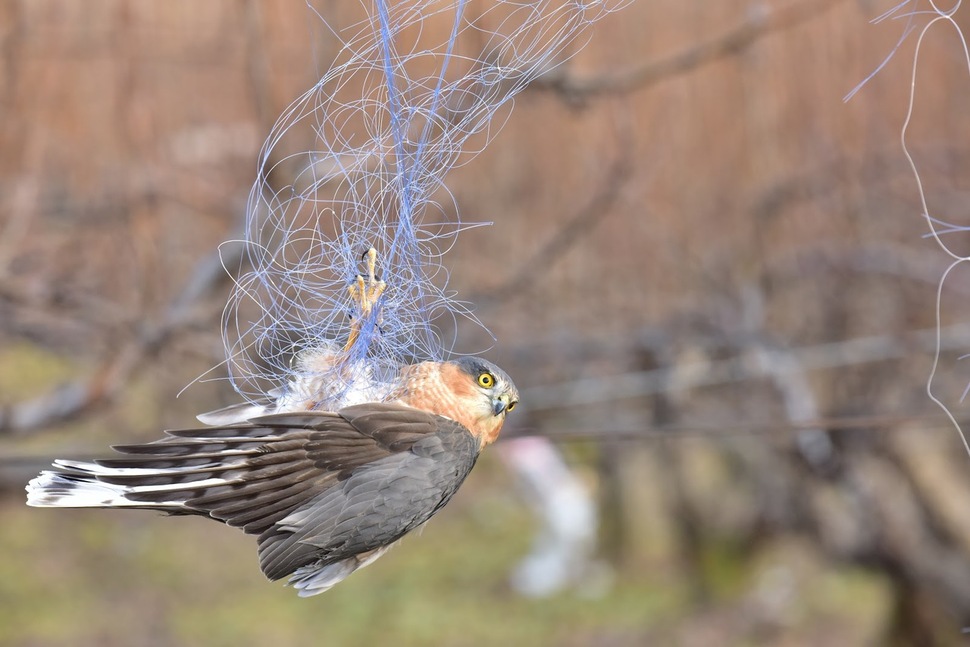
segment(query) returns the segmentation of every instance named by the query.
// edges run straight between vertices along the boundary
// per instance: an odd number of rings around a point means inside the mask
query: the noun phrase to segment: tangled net
[[[937,390],[938,375],[942,370],[942,318],[944,287],[957,268],[970,262],[970,255],[959,252],[959,245],[951,244],[947,237],[952,234],[970,231],[970,226],[950,221],[953,216],[944,216],[941,212],[946,206],[932,208],[921,169],[911,148],[910,131],[916,112],[917,88],[922,48],[932,32],[936,39],[949,38],[949,44],[957,53],[961,65],[970,78],[970,50],[957,15],[962,6],[962,0],[958,0],[945,4],[932,0],[902,0],[871,21],[877,23],[892,19],[903,22],[903,29],[895,45],[881,63],[844,98],[849,100],[889,63],[907,39],[914,38],[915,44],[911,60],[908,103],[900,131],[900,145],[915,182],[922,217],[927,224],[928,232],[924,236],[933,239],[950,260],[939,281],[936,293],[936,347],[926,386],[927,395],[945,414],[959,435],[966,453],[970,456],[970,438],[946,402],[946,396]],[[959,398],[962,403],[970,394],[970,383]]]
[[[589,25],[620,6],[599,2],[539,1],[453,2],[376,0],[364,21],[340,32],[323,22],[343,46],[329,71],[281,115],[261,150],[257,177],[249,197],[245,241],[249,270],[238,276],[224,316],[224,338],[231,383],[245,398],[279,397],[296,384],[327,384],[321,408],[339,406],[356,397],[386,397],[402,364],[445,358],[451,351],[457,317],[473,318],[468,306],[447,290],[448,274],[441,260],[461,231],[475,225],[463,224],[443,180],[448,170],[468,160],[488,143],[507,113],[502,110],[521,89],[574,54]]]

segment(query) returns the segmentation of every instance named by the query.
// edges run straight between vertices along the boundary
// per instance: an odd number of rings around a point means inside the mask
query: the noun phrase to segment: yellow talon
[[[387,287],[385,282],[376,278],[376,268],[377,250],[371,247],[366,254],[368,278],[365,282],[364,276],[358,275],[354,283],[348,286],[348,290],[352,299],[358,306],[359,314],[352,323],[347,343],[344,348],[344,352],[349,351],[359,339],[361,322],[371,315],[379,299]],[[378,316],[378,325],[381,320]]]

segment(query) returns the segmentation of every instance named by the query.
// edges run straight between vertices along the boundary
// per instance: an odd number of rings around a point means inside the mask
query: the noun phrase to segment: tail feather
[[[250,420],[276,411],[277,407],[275,398],[253,403],[234,404],[217,410],[198,415],[196,419],[207,425],[220,426],[244,423]],[[273,396],[278,395],[280,391],[274,391]]]
[[[174,437],[175,432],[170,432],[173,436],[160,441],[144,444],[135,444],[113,445],[114,450],[124,454],[135,455],[148,455],[161,457],[168,456],[174,457],[226,451],[230,448],[241,450],[252,449],[278,437],[269,435],[255,437],[243,437],[235,436],[221,437],[214,435],[196,438],[188,438]]]
[[[168,432],[166,439],[142,445],[122,445],[114,448],[124,455],[93,461],[55,460],[54,470],[44,471],[27,485],[27,505],[39,507],[110,508],[143,508],[175,513],[207,515],[253,532],[263,532],[267,515],[284,514],[301,500],[305,488],[299,485],[315,474],[314,465],[306,463],[306,433],[279,434],[280,427],[250,427],[243,428],[203,429]],[[274,451],[265,450],[271,440]]]
[[[157,500],[150,503],[130,499],[131,488],[124,486],[100,481],[91,475],[71,472],[44,471],[29,482],[26,488],[27,494],[27,505],[34,507],[104,508],[118,507],[127,508],[148,508],[174,511],[184,506],[180,500]]]
[[[246,470],[248,461],[260,452],[253,448],[244,450],[233,449],[188,456],[133,456],[89,462],[59,459],[53,462],[56,470],[44,471],[29,482],[26,488],[28,506],[39,507],[108,508],[114,507],[155,509],[171,512],[192,512],[185,503],[221,486],[231,486],[242,482],[241,474]]]

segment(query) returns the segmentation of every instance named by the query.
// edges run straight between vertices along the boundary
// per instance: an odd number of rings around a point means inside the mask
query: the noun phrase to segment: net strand
[[[917,33],[909,80],[908,102],[899,137],[902,150],[915,182],[922,216],[927,224],[929,232],[923,237],[932,238],[941,250],[953,260],[940,277],[937,287],[934,312],[936,327],[936,338],[932,364],[925,387],[928,398],[942,411],[959,436],[966,454],[970,457],[970,443],[958,419],[934,388],[940,368],[942,350],[943,289],[955,269],[969,261],[970,257],[956,252],[944,239],[945,235],[967,230],[966,226],[955,224],[931,212],[920,170],[908,142],[909,131],[915,114],[918,72],[923,44],[930,31],[939,27],[952,27],[959,41],[965,65],[970,76],[970,51],[964,36],[954,17],[962,4],[962,0],[958,0],[947,8],[941,8],[935,0],[927,0],[929,9],[921,9],[919,0],[904,0],[885,12],[871,22],[876,23],[889,19],[908,21],[901,36],[886,58],[860,83],[844,99],[848,100],[886,66],[911,34]],[[921,27],[915,22],[918,17],[928,18]],[[970,390],[970,385],[964,390],[961,400],[965,398]]]
[[[416,361],[445,359],[454,352],[457,323],[465,318],[481,326],[468,304],[448,288],[449,274],[443,260],[461,232],[487,223],[463,221],[443,179],[450,170],[468,162],[490,142],[507,118],[513,97],[534,79],[556,67],[582,48],[590,25],[619,8],[626,2],[581,2],[561,0],[476,2],[472,0],[373,1],[365,18],[341,30],[326,22],[317,8],[309,8],[340,45],[336,60],[317,82],[283,111],[260,151],[256,178],[249,197],[244,244],[248,269],[238,270],[224,316],[224,340],[229,378],[235,390],[250,401],[326,384],[325,408],[344,404],[356,397],[388,397],[402,365]],[[368,250],[376,250],[376,279],[385,284],[372,303],[356,285],[367,276]]]

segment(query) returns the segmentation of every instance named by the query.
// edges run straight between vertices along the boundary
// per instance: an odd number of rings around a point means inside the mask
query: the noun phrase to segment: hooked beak
[[[492,405],[493,415],[498,416],[507,410],[510,398],[508,394],[503,394],[492,400]]]

